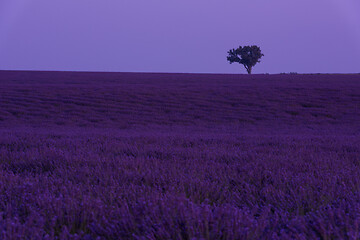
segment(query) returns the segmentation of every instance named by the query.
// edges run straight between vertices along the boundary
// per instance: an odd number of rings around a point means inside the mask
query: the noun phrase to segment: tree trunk
[[[251,74],[252,70],[252,67],[248,67],[247,69],[246,67],[248,74]]]

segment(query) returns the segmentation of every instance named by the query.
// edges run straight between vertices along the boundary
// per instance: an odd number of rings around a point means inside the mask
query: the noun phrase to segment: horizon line
[[[136,72],[118,71],[120,72],[114,71],[99,71],[77,70],[30,70],[26,69],[18,70],[0,69],[0,72],[31,72],[36,73],[34,72],[56,73],[110,73],[114,74],[118,73],[118,74],[122,73],[129,74],[184,74],[205,75],[250,75],[248,76],[255,75],[281,75],[285,74],[294,75],[359,75],[360,73],[360,72],[356,73],[315,73],[317,72],[311,73],[306,73],[290,72],[268,73],[254,73],[250,74],[244,73],[220,73],[198,72],[145,72],[147,71],[141,72],[143,71]]]

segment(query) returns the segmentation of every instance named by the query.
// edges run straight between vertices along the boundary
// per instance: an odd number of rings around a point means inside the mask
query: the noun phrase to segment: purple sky
[[[227,50],[241,45],[259,45],[266,57],[254,69],[254,73],[276,73],[285,72],[314,73],[360,73],[360,0],[195,0],[0,0],[0,70],[75,70],[98,71],[153,72],[193,72],[216,73],[246,73],[245,69],[238,64],[229,64],[226,60]]]

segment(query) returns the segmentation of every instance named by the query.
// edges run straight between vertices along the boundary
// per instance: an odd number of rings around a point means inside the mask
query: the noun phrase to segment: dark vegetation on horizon
[[[0,71],[0,239],[245,239],[360,239],[360,75],[303,75],[299,74],[253,75],[160,74],[41,72],[24,72]]]

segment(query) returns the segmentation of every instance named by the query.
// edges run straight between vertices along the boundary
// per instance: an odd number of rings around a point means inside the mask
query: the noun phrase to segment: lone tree
[[[244,65],[249,75],[250,73],[251,75],[252,69],[258,62],[260,62],[261,57],[264,56],[261,52],[261,50],[258,46],[254,45],[252,46],[248,46],[240,47],[236,49],[229,50],[227,59],[230,63],[231,64],[235,62],[237,62],[240,64]]]

